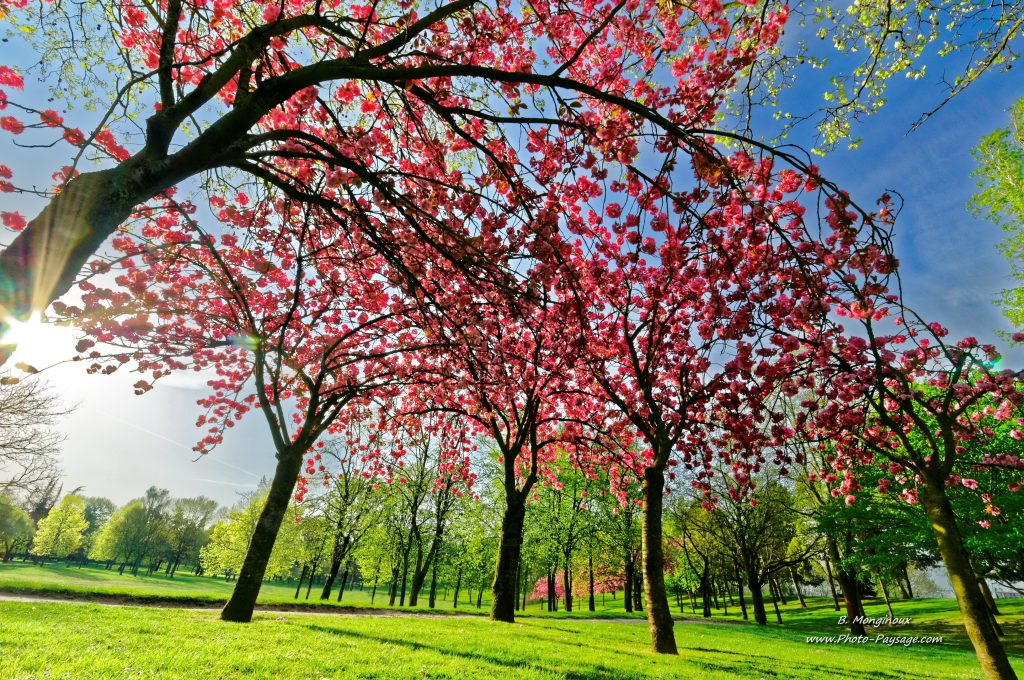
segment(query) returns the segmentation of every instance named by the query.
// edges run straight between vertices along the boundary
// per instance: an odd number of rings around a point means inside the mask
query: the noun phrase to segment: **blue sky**
[[[1024,93],[1024,82],[1015,74],[988,74],[912,134],[907,131],[923,110],[932,107],[942,97],[938,70],[919,81],[897,80],[890,85],[889,104],[855,131],[864,139],[858,150],[839,149],[817,162],[824,173],[866,206],[886,190],[897,190],[906,201],[896,229],[896,253],[900,260],[906,300],[926,318],[948,325],[954,336],[974,335],[983,341],[996,341],[995,331],[1010,328],[992,301],[1009,282],[1009,267],[995,247],[1002,236],[995,226],[971,216],[964,205],[973,190],[971,148],[983,134],[1006,123],[1006,108]],[[143,397],[133,396],[133,375],[86,376],[81,365],[65,365],[46,372],[67,403],[79,406],[64,424],[67,437],[63,450],[67,489],[82,485],[86,494],[107,496],[121,504],[141,494],[148,485],[163,486],[180,496],[204,494],[230,505],[240,492],[254,488],[260,477],[273,471],[273,453],[266,426],[257,412],[229,433],[222,447],[198,461],[190,448],[200,433],[193,425],[199,410],[194,401],[202,395],[203,381],[192,375],[171,378]],[[72,346],[68,331],[55,331],[19,351],[21,359],[42,365],[56,352]],[[51,162],[33,161],[42,182],[67,160],[59,146]],[[20,207],[27,216],[36,213],[33,204],[8,194],[0,196],[0,210]],[[0,159],[24,157],[5,134],[0,137]],[[803,89],[790,94],[809,106],[820,102],[820,92]],[[1013,366],[1024,364],[1024,352],[1006,352],[1006,364]],[[796,132],[789,141],[806,144],[810,129]]]

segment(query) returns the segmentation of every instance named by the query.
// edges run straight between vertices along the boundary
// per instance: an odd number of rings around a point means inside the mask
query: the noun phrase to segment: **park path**
[[[0,602],[47,603],[88,603],[111,607],[158,607],[200,611],[219,610],[223,605],[217,602],[206,605],[179,602],[169,599],[142,600],[124,596],[86,595],[79,597],[62,597],[0,591]],[[431,613],[361,607],[332,607],[328,610],[288,605],[263,605],[254,610],[254,614],[296,614],[320,616],[383,617],[425,618],[430,619],[461,618],[486,618],[482,615],[456,612],[435,614]],[[565,617],[539,617],[523,616],[527,620],[547,620],[563,622],[606,623],[629,625],[647,625],[646,619],[634,618],[587,618]],[[681,624],[716,625],[738,625],[732,621],[697,618],[676,619],[674,623]]]

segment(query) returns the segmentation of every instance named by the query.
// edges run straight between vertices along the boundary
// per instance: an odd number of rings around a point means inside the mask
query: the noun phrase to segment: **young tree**
[[[83,540],[83,550],[85,554],[89,552],[93,542],[102,527],[118,507],[110,499],[103,497],[83,497],[85,504],[85,517],[88,523]]]
[[[84,532],[88,525],[85,515],[85,503],[79,496],[67,495],[39,522],[32,546],[32,553],[44,558],[48,557],[65,558],[81,546]]]
[[[212,527],[209,543],[200,550],[204,572],[211,574],[224,574],[229,577],[238,575],[245,561],[252,538],[257,530],[269,490],[265,482],[257,491],[245,495],[239,503],[228,514],[227,518]],[[289,521],[283,523],[272,552],[265,568],[266,578],[279,578],[289,575],[302,554],[302,545],[299,539],[299,510],[292,506]]]
[[[0,547],[3,551],[2,562],[9,562],[12,556],[19,551],[27,551],[35,532],[35,527],[28,513],[13,503],[9,496],[0,491]]]
[[[366,435],[368,423],[353,418],[348,421],[345,431],[328,440],[314,457],[325,469],[321,474],[326,490],[318,500],[318,505],[333,529],[330,564],[320,596],[321,601],[328,599],[343,563],[349,562],[365,536],[380,519],[383,508],[381,494],[374,490],[377,466],[369,449],[370,444]],[[341,598],[344,584],[337,595]]]
[[[198,564],[201,549],[209,539],[210,525],[218,508],[217,502],[202,496],[192,498],[184,498],[176,499],[167,521],[166,533],[167,537],[167,574],[173,577],[180,563],[185,559],[187,564]]]

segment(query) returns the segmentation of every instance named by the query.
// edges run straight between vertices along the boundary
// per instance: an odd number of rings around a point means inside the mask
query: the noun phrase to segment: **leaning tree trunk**
[[[266,502],[259,517],[232,594],[221,613],[221,620],[240,622],[251,622],[253,610],[271,554],[303,461],[302,450],[287,449],[280,452]]]
[[[326,600],[330,598],[334,583],[340,570],[341,564],[345,557],[348,551],[350,538],[347,535],[343,536],[343,526],[340,516],[335,528],[335,536],[334,545],[332,551],[332,559],[330,569],[326,578],[320,597],[321,600]]]
[[[664,552],[662,540],[663,534],[662,525],[664,486],[664,471],[659,467],[647,467],[644,471],[643,493],[644,501],[642,520],[642,559],[644,591],[646,602],[647,618],[650,630],[652,650],[658,653],[678,654],[673,629],[673,623],[666,592],[664,576]]]
[[[931,524],[946,571],[958,602],[964,625],[986,677],[1000,680],[1013,679],[1017,677],[1010,663],[990,617],[987,604],[979,587],[954,514],[941,482],[929,481],[919,486],[921,503]]]
[[[829,559],[826,557],[824,561],[827,573],[828,581],[833,600],[835,611],[840,611],[838,596]]]
[[[491,620],[511,623],[515,621],[516,585],[519,563],[521,555],[525,514],[525,499],[514,493],[513,497],[506,497],[506,508],[503,516],[498,556],[492,590]]]

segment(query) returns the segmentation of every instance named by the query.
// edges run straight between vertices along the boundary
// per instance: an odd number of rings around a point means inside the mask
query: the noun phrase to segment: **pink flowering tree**
[[[854,504],[860,488],[855,470],[861,465],[875,465],[885,472],[877,481],[878,492],[898,494],[909,503],[920,503],[930,523],[969,636],[985,673],[992,678],[1016,678],[994,625],[949,498],[951,487],[977,488],[976,474],[985,469],[1024,471],[1024,462],[1016,451],[990,451],[983,444],[993,438],[996,430],[1009,428],[1010,439],[1024,439],[1024,390],[1017,372],[995,369],[999,357],[993,345],[983,345],[969,337],[952,344],[946,340],[947,330],[935,323],[927,324],[910,311],[876,300],[846,310],[864,332],[863,336],[837,338],[817,393],[827,403],[809,419],[818,433],[834,441],[834,451],[823,458],[828,467],[815,472],[833,486],[833,493]],[[890,312],[894,315],[888,333],[884,321]],[[1011,490],[1019,489],[1021,483],[1010,481]],[[987,504],[989,514],[999,510]],[[988,521],[983,517],[964,521]]]
[[[286,201],[250,205],[243,195],[234,201],[212,200],[223,226],[221,235],[205,234],[193,221],[181,218],[189,209],[167,210],[157,231],[144,224],[138,233],[123,232],[113,243],[119,257],[93,262],[93,274],[80,280],[81,304],[55,304],[55,310],[74,321],[88,336],[78,344],[79,359],[90,364],[89,371],[109,373],[123,367],[141,373],[135,392],[143,395],[158,379],[188,369],[210,375],[208,394],[198,402],[207,409],[196,423],[207,432],[194,449],[202,456],[210,452],[237,421],[255,409],[267,422],[277,463],[268,495],[233,593],[221,615],[226,620],[249,621],[267,562],[306,455],[321,436],[343,426],[349,406],[377,392],[399,389],[411,374],[404,356],[425,345],[402,315],[402,297],[389,288],[380,257],[357,239],[350,238],[343,225],[310,208]]]

